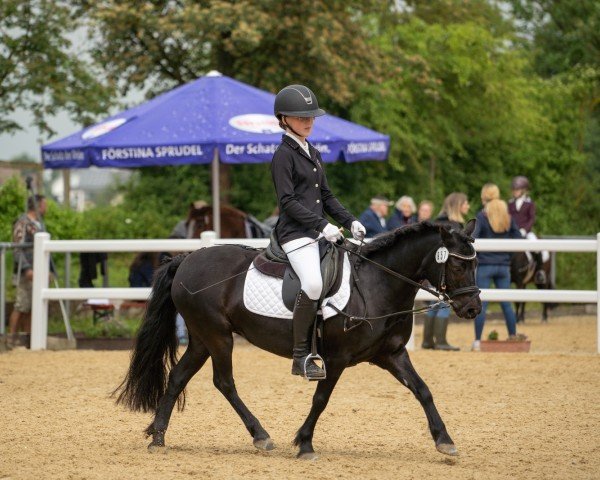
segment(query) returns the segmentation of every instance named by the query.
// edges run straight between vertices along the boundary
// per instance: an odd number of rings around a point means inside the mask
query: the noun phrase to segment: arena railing
[[[33,282],[31,350],[47,349],[48,311],[48,300],[86,300],[99,298],[137,300],[148,300],[151,288],[49,288],[49,272],[50,254],[56,252],[157,252],[163,251],[176,252],[192,251],[199,248],[217,245],[240,244],[261,248],[267,245],[269,239],[217,239],[215,232],[203,232],[200,239],[180,240],[171,239],[158,240],[52,240],[46,231],[35,234],[34,247],[34,277]],[[483,289],[481,293],[482,300],[490,301],[574,303],[597,304],[597,352],[600,353],[600,265],[600,232],[595,239],[568,239],[508,240],[477,239],[475,243],[476,251],[508,251],[512,252],[527,251],[576,252],[596,252],[596,290]],[[428,293],[420,291],[417,295],[416,300],[430,300],[435,298]]]

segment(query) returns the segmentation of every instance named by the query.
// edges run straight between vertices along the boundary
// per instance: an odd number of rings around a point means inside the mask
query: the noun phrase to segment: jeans
[[[507,265],[488,265],[484,264],[477,267],[476,278],[477,286],[482,289],[488,289],[491,285],[492,279],[497,289],[506,289],[510,288],[510,267]],[[505,319],[507,328],[509,335],[516,335],[516,317],[514,311],[510,302],[500,302]],[[480,341],[485,321],[485,316],[488,302],[483,302],[481,311],[475,320],[475,339]]]
[[[444,302],[444,303],[428,311],[426,315],[430,318],[448,318],[450,314],[451,308],[448,304]],[[432,305],[437,302],[428,302],[429,307]]]

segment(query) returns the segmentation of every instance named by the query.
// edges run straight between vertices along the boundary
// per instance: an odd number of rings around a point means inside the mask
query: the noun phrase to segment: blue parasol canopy
[[[138,106],[117,114],[97,124],[42,147],[43,168],[86,168],[90,166],[123,168],[191,164],[209,164],[218,156],[221,162],[229,164],[270,162],[273,154],[280,142],[282,132],[273,113],[274,95],[215,72],[211,72],[195,81],[174,89]],[[330,115],[317,118],[309,140],[320,151],[324,162],[374,160],[386,160],[389,150],[389,137],[364,127]]]

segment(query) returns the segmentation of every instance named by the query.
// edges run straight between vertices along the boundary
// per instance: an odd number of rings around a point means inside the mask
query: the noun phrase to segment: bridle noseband
[[[446,247],[442,246],[436,252],[435,256],[438,263],[443,263],[444,265],[440,273],[440,279],[438,283],[438,292],[442,294],[444,300],[451,304],[453,303],[453,297],[454,297],[468,293],[479,293],[479,289],[476,285],[458,288],[450,292],[446,292],[447,287],[446,284],[446,269],[447,261],[450,256],[463,260],[471,261],[476,258],[476,254],[475,250],[469,255],[465,255],[455,252],[451,252],[446,249]]]

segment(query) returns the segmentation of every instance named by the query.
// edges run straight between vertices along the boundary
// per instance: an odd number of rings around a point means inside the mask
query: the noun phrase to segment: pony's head
[[[457,227],[440,226],[440,233],[442,244],[430,261],[436,264],[437,268],[428,269],[432,272],[437,272],[438,279],[430,278],[430,282],[449,297],[449,302],[458,316],[471,319],[477,316],[482,306],[475,278],[477,262],[475,251],[473,244],[474,240],[471,236],[474,230],[476,221],[474,219],[469,221],[463,230]]]

